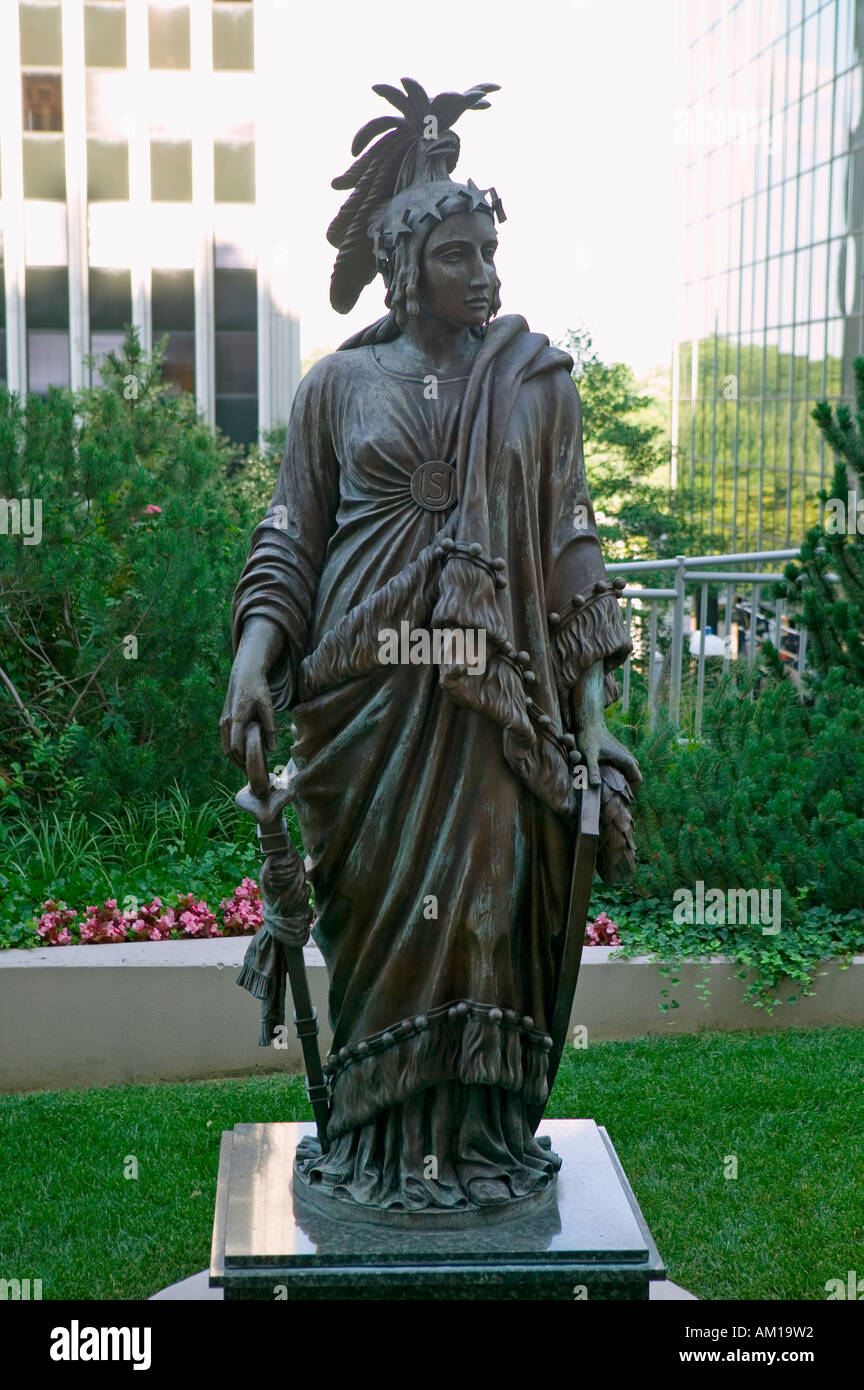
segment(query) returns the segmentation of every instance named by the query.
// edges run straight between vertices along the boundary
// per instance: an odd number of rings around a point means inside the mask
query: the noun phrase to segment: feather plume
[[[331,281],[330,302],[338,312],[347,313],[354,306],[362,289],[373,280],[378,268],[367,229],[376,211],[396,194],[411,185],[449,177],[458,159],[459,141],[451,126],[468,109],[488,109],[487,94],[499,90],[497,84],[479,83],[464,93],[444,92],[431,100],[422,86],[411,78],[402,78],[403,91],[386,84],[377,84],[371,89],[393,105],[400,115],[384,115],[368,121],[356,134],[351,147],[354,163],[331,183],[336,190],[353,190],[327,230],[327,239],[338,251]]]

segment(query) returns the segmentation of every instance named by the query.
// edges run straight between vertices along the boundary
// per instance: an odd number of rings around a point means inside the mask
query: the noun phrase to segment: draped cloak
[[[274,621],[285,635],[284,651],[268,677],[275,710],[291,710],[294,724],[295,804],[318,915],[313,935],[328,965],[333,1046],[327,1062],[331,1093],[330,1141],[353,1164],[365,1134],[369,1167],[373,1129],[399,1114],[402,1148],[408,1144],[411,1109],[433,1094],[438,1110],[414,1128],[421,1156],[430,1125],[466,1125],[466,1111],[453,1108],[454,1085],[494,1090],[503,1135],[512,1134],[514,1108],[542,1104],[547,1095],[548,1034],[567,907],[576,799],[564,736],[573,727],[570,693],[583,672],[600,660],[608,673],[625,659],[631,647],[602,557],[584,471],[580,403],[569,358],[515,315],[493,321],[468,376],[431,381],[391,370],[371,345],[334,353],[311,367],[296,393],[279,478],[267,514],[256,529],[232,607],[235,652],[246,620],[258,614]],[[381,664],[379,632],[409,628],[486,629],[486,671],[473,675],[446,659],[436,664]],[[411,495],[411,474],[432,458],[455,464],[459,498],[447,512],[426,511]]]

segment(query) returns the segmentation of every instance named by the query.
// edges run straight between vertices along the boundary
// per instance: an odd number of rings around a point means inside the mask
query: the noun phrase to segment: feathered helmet
[[[331,279],[330,302],[339,313],[350,312],[364,287],[381,271],[388,285],[387,304],[400,320],[407,313],[416,313],[416,294],[419,265],[417,250],[424,238],[416,236],[453,213],[482,210],[503,223],[505,215],[495,189],[480,190],[471,180],[461,185],[449,179],[459,157],[460,141],[451,126],[468,109],[488,109],[487,93],[499,90],[497,84],[478,84],[462,94],[446,92],[431,99],[416,80],[402,78],[403,91],[383,83],[371,89],[391,103],[401,115],[381,115],[365,124],[351,142],[355,163],[332,183],[333,188],[353,190],[326,232],[328,241],[339,250]],[[369,149],[365,149],[377,135],[383,136]]]

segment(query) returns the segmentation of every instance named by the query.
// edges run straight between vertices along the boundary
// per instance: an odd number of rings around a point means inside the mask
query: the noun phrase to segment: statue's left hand
[[[635,792],[643,781],[638,764],[630,752],[609,731],[601,716],[581,725],[578,734],[578,744],[587,766],[589,785],[599,785],[601,781],[599,762],[607,762],[618,768],[627,779]]]

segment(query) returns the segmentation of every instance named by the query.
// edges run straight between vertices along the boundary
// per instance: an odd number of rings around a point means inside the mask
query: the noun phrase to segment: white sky
[[[487,81],[501,84],[487,112],[466,112],[457,125],[463,149],[453,177],[498,188],[508,219],[499,230],[503,313],[518,312],[553,340],[581,322],[588,326],[603,359],[628,361],[639,373],[671,359],[677,193],[673,113],[684,104],[679,92],[682,67],[673,0],[404,0],[383,4],[360,0],[278,0],[285,39],[284,87],[272,109],[285,124],[285,190],[297,258],[295,308],[301,319],[301,355],[330,348],[384,313],[382,281],[367,287],[353,313],[343,317],[330,310],[328,294],[334,252],[324,235],[344,196],[330,188],[330,180],[350,165],[350,140],[364,122],[392,108],[369,89],[376,81],[397,85],[403,74],[417,79],[431,95]]]

